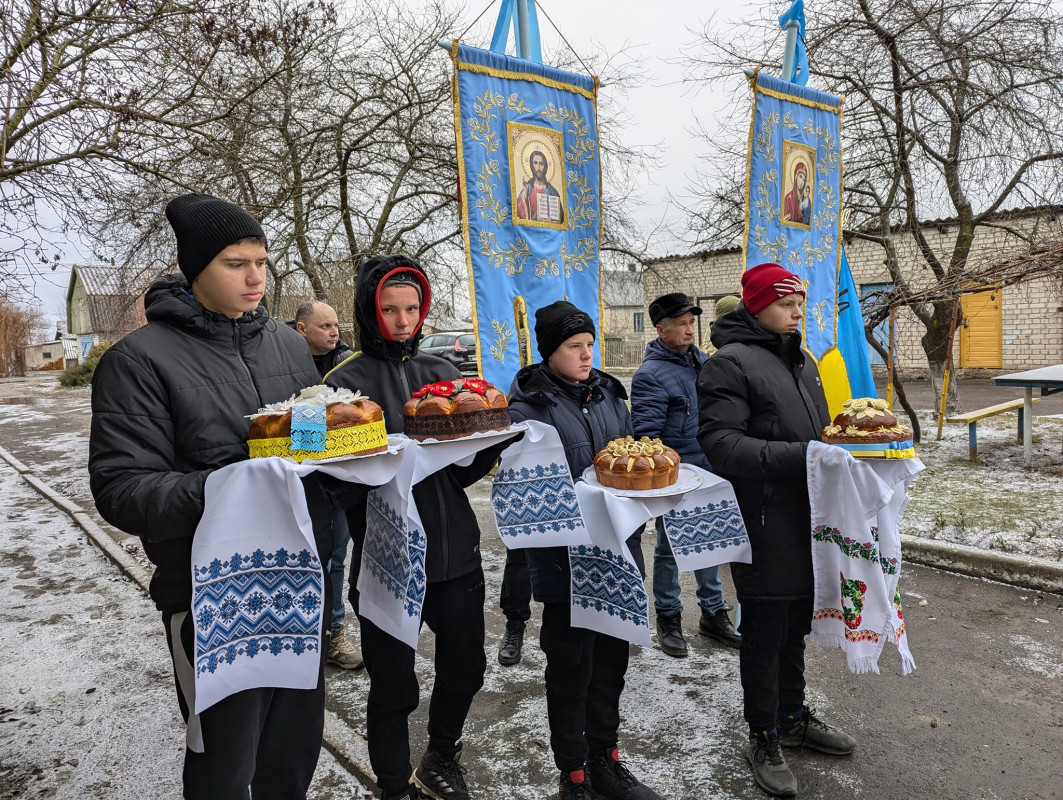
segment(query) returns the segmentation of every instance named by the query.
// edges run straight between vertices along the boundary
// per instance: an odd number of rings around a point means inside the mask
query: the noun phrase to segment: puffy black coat
[[[630,416],[626,402],[627,394],[622,384],[610,375],[594,370],[586,381],[576,384],[567,383],[542,364],[535,364],[524,368],[516,375],[509,394],[509,410],[511,419],[516,422],[532,419],[552,425],[559,433],[573,479],[578,480],[586,468],[592,465],[594,457],[611,440],[632,434]],[[567,547],[532,548],[527,551],[534,598],[541,602],[568,603],[570,598],[570,574]],[[641,573],[645,574],[640,530],[627,540]]]
[[[696,386],[697,377],[708,356],[696,347],[691,347],[684,353],[669,347],[658,337],[646,346],[643,362],[632,376],[631,405],[631,417],[634,435],[661,439],[664,444],[676,450],[683,462],[709,470],[710,466],[697,440],[698,424],[698,402]]]
[[[381,336],[376,314],[376,290],[382,278],[397,267],[408,267],[424,275],[418,263],[401,256],[383,256],[372,259],[361,266],[357,275],[355,312],[360,328],[361,350],[344,361],[325,377],[328,385],[360,391],[382,407],[388,433],[401,433],[403,429],[402,407],[415,391],[427,383],[460,378],[459,370],[445,359],[418,352],[417,346],[422,337],[420,332],[404,342],[386,340]],[[480,566],[480,532],[476,518],[464,489],[485,476],[503,448],[504,444],[480,452],[470,466],[453,466],[432,475],[414,486],[413,493],[427,536],[426,579],[431,584],[466,575]],[[355,498],[347,513],[353,544],[352,575],[357,577],[366,527],[366,497],[364,493]],[[422,322],[431,302],[426,278],[423,284]],[[352,604],[357,594],[352,582]]]
[[[265,404],[283,400],[320,380],[303,337],[270,318],[263,307],[236,320],[210,312],[193,299],[182,275],[167,275],[152,283],[144,300],[148,324],[124,337],[103,354],[93,376],[92,415],[89,455],[90,484],[98,510],[107,521],[126,532],[141,537],[146,554],[156,567],[149,592],[160,610],[174,612],[189,609],[191,596],[191,543],[204,506],[203,486],[210,471],[247,458],[248,416]]]
[[[805,456],[808,442],[821,436],[822,428],[829,423],[829,412],[816,365],[800,348],[800,335],[772,333],[741,306],[712,325],[711,342],[719,349],[701,369],[698,381],[699,405],[699,441],[717,474],[729,480],[734,487],[752,547],[752,565],[733,563],[731,567],[739,599],[805,597],[813,593],[809,496],[807,491]]]

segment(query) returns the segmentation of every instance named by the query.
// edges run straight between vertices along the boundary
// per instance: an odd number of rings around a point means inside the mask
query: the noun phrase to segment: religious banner
[[[531,331],[537,309],[564,298],[589,314],[600,329],[601,303],[599,286],[600,182],[596,114],[597,79],[560,70],[505,55],[455,44],[451,48],[459,177],[462,200],[462,224],[480,371],[484,378],[507,391],[519,367],[538,360]],[[601,336],[593,365],[601,367]]]
[[[851,395],[845,362],[838,347],[839,273],[841,266],[841,97],[760,74],[751,81],[754,91],[754,105],[749,137],[746,182],[747,201],[744,252],[746,269],[764,262],[776,262],[803,278],[807,292],[803,329],[804,346],[818,364],[832,416]],[[846,303],[856,303],[856,297],[848,297]]]

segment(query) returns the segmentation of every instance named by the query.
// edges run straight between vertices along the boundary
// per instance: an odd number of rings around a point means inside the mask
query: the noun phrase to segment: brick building
[[[955,338],[953,358],[957,368],[1010,372],[1063,363],[1063,275],[1058,273],[1003,287],[991,283],[970,287],[961,300],[965,319]],[[699,320],[698,345],[709,350],[709,332],[715,300],[727,294],[739,294],[743,261],[740,247],[655,259],[647,263],[643,276],[644,296],[653,297],[668,291],[686,291],[706,310]],[[1021,209],[996,215],[993,227],[979,227],[967,269],[975,272],[1028,249],[1016,232],[1035,232],[1041,241],[1063,242],[1063,207]],[[861,298],[893,289],[879,244],[855,238],[844,246]],[[920,340],[926,329],[908,308],[899,309],[895,318],[895,362],[898,369],[917,374],[928,368]],[[903,273],[914,293],[934,286],[933,274],[916,252],[916,242],[910,234],[898,233],[895,240]],[[947,259],[955,238],[955,220],[934,220],[921,225],[934,252]],[[889,338],[886,324],[877,327],[876,335],[883,344]],[[883,365],[882,359],[869,347],[873,365]]]

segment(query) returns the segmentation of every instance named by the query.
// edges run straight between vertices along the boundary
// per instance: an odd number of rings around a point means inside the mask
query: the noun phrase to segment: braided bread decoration
[[[677,482],[680,460],[678,453],[665,445],[657,438],[642,437],[637,440],[630,436],[613,440],[595,456],[594,465],[597,478],[603,486],[628,490],[642,490],[663,488]]]

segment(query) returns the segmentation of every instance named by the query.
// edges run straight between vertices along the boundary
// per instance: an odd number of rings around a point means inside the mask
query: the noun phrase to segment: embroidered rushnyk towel
[[[324,574],[300,477],[318,469],[346,481],[371,485],[391,479],[399,464],[396,454],[388,453],[323,465],[298,464],[278,457],[252,459],[232,464],[209,475],[205,487],[205,509],[192,544],[195,694],[196,715],[228,695],[245,689],[267,687],[307,689],[316,687],[320,657]]]
[[[499,535],[507,548],[539,547],[590,544],[590,539],[580,508],[573,480],[559,435],[553,426],[530,419],[525,424],[529,427],[523,439],[505,450],[492,483],[491,500]]]
[[[479,451],[504,439],[518,435],[525,428],[512,426],[507,431],[476,434],[458,439],[428,443],[406,440],[401,464],[391,479],[370,492],[367,513],[366,537],[363,546],[361,567],[356,583],[359,594],[359,611],[385,632],[413,648],[417,648],[422,606],[426,588],[425,561],[427,542],[422,521],[412,494],[413,486],[436,472],[453,464],[470,463]]]
[[[689,466],[703,481],[698,489],[682,495],[679,503],[664,515],[664,528],[679,570],[692,571],[730,562],[751,563],[751,550],[747,534],[732,486],[728,481],[700,468]]]
[[[915,666],[907,645],[897,589],[901,563],[898,523],[907,501],[906,485],[923,467],[917,459],[880,461],[856,460],[843,448],[811,441],[807,453],[807,479],[811,504],[813,565],[815,584],[811,640],[820,645],[840,648],[845,652],[850,670],[856,673],[879,672],[878,660],[886,639],[896,643],[902,657],[902,672],[907,675]]]

